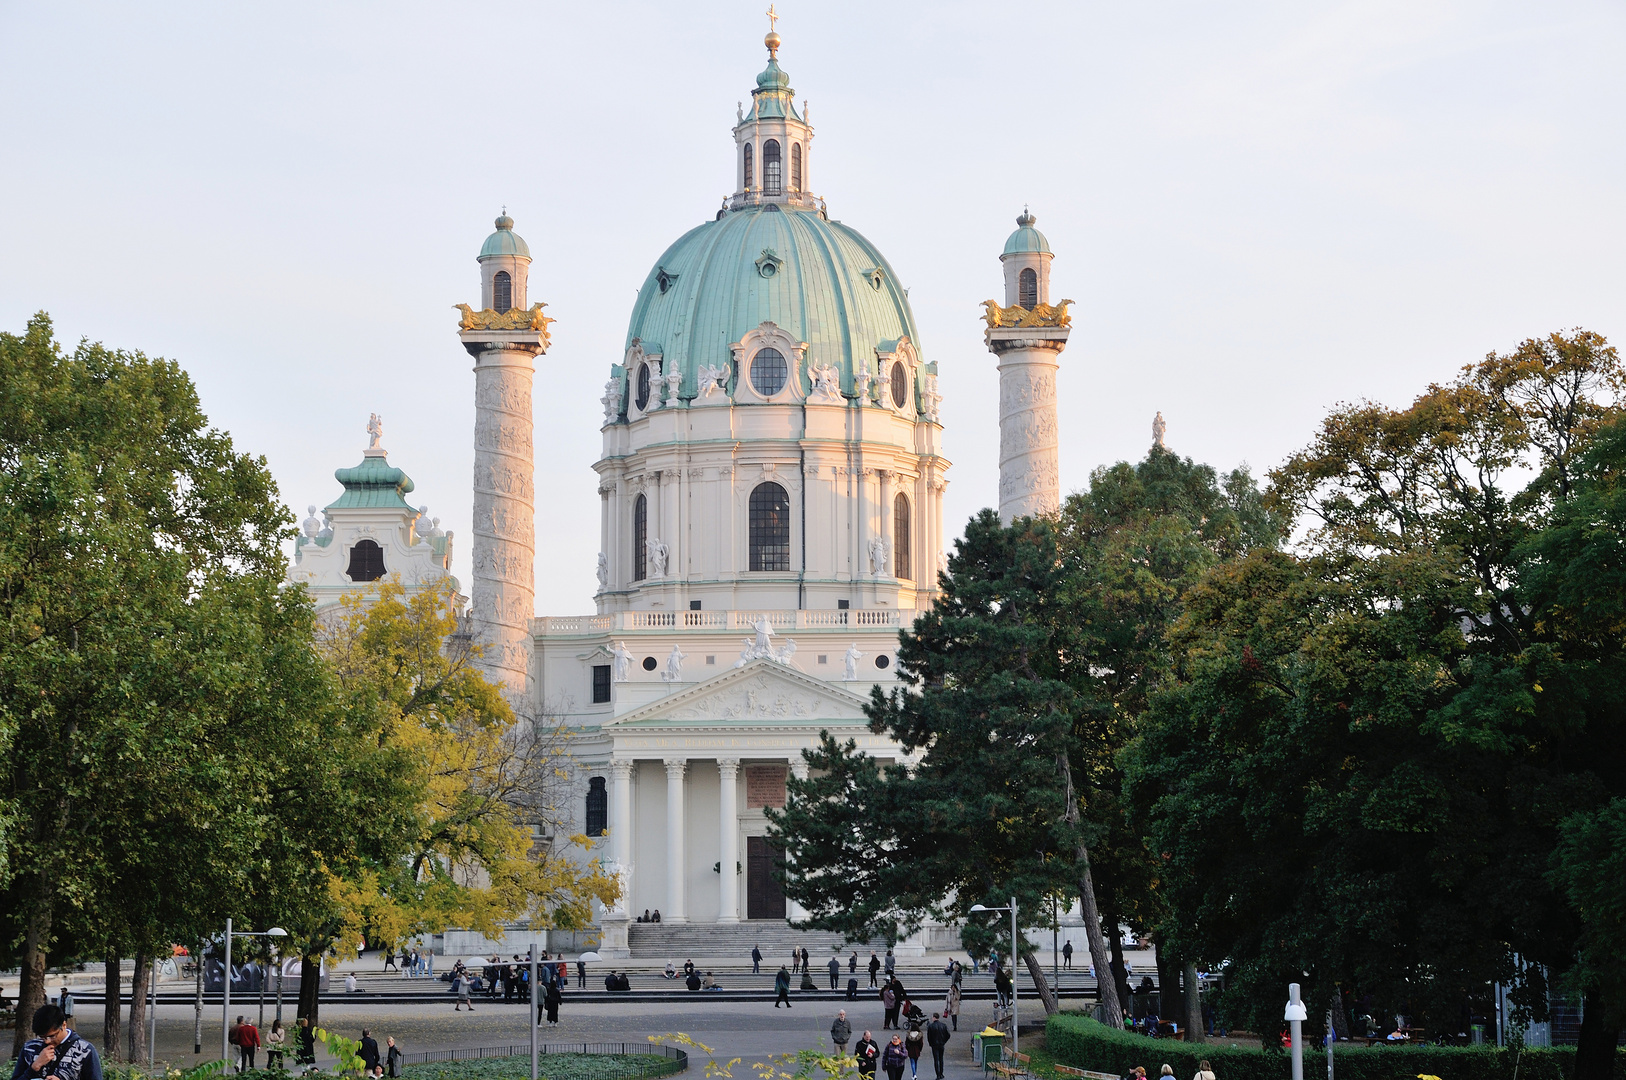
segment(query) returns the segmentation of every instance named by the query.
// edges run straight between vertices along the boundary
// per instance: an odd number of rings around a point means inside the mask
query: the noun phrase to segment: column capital
[[[789,759],[789,767],[792,774],[797,779],[803,781],[807,780],[810,774],[809,766],[807,762],[799,756]]]
[[[633,759],[614,757],[609,761],[609,768],[614,778],[618,780],[625,780],[630,779],[634,763]]]
[[[684,758],[667,758],[662,760],[669,777],[681,778],[687,769],[688,759]]]
[[[720,772],[725,775],[736,775],[742,761],[738,758],[717,758],[716,763]]]

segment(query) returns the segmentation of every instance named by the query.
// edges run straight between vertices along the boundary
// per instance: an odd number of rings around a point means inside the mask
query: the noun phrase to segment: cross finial
[[[770,32],[776,31],[776,22],[779,17],[776,13],[775,7],[772,3],[766,13],[770,20]]]

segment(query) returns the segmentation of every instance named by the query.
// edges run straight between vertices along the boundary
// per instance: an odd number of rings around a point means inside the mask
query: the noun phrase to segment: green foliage
[[[1046,1029],[1046,1049],[1055,1060],[1073,1067],[1128,1076],[1137,1065],[1145,1067],[1149,1076],[1156,1076],[1164,1063],[1173,1066],[1175,1077],[1195,1076],[1201,1061],[1207,1060],[1220,1080],[1287,1080],[1291,1073],[1289,1053],[1281,1049],[1262,1049],[1219,1039],[1196,1045],[1168,1039],[1154,1039],[1111,1028],[1078,1014],[1060,1014],[1050,1017]],[[1420,1074],[1447,1080],[1534,1080],[1570,1080],[1575,1051],[1568,1049],[1518,1051],[1491,1047],[1443,1047],[1439,1046],[1373,1047],[1339,1045],[1334,1052],[1334,1073],[1338,1080],[1415,1080]],[[1325,1047],[1307,1046],[1304,1052],[1306,1076],[1319,1074],[1325,1067]],[[1614,1077],[1626,1077],[1626,1052],[1616,1056]]]
[[[361,1045],[359,1040],[349,1038],[321,1028],[314,1028],[315,1039],[320,1040],[335,1059],[334,1070],[335,1074],[352,1076],[361,1074],[365,1067],[363,1060],[360,1055]]]

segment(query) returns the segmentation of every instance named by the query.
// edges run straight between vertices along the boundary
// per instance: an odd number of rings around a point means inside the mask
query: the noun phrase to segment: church
[[[813,129],[778,61],[780,35],[767,34],[768,58],[733,129],[734,190],[711,219],[678,237],[650,267],[631,313],[623,354],[609,358],[596,477],[601,535],[594,614],[537,616],[532,383],[552,322],[528,295],[529,248],[505,213],[479,251],[480,305],[459,304],[458,337],[473,363],[476,421],[468,627],[484,648],[483,663],[525,716],[569,727],[578,772],[573,825],[623,880],[623,903],[600,914],[600,955],[637,955],[640,914],[659,910],[663,925],[737,926],[743,934],[800,917],[774,880],[764,808],[784,805],[787,775],[806,775],[802,755],[827,731],[881,759],[903,759],[899,746],[868,730],[862,710],[872,687],[892,687],[899,632],[932,603],[949,544],[941,508],[951,463],[943,456],[939,373],[917,329],[906,289],[883,254],[854,228],[833,219],[815,188]],[[1050,246],[1025,210],[1000,254],[1004,301],[987,301],[985,342],[1000,369],[1000,514],[1006,520],[1059,507],[1055,375],[1068,335],[1067,301],[1050,301]],[[449,572],[452,536],[405,500],[412,481],[388,463],[377,422],[361,465],[336,473],[345,493],[319,519],[311,508],[289,577],[309,584],[320,603],[393,572],[410,586]]]

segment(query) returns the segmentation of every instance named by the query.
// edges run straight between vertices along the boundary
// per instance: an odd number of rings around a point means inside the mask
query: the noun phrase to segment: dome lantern
[[[1027,308],[1050,302],[1049,289],[1050,265],[1053,255],[1045,235],[1035,228],[1036,218],[1026,207],[1016,220],[1018,227],[1008,238],[1000,257],[1004,270],[1006,306],[1017,305]]]
[[[525,240],[513,231],[514,222],[504,209],[494,222],[495,230],[485,241],[477,259],[482,271],[482,304],[484,308],[502,313],[511,309],[527,307],[527,279],[531,255]]]
[[[823,209],[822,201],[810,193],[810,148],[813,132],[807,118],[805,101],[802,112],[798,113],[788,75],[777,63],[777,52],[783,39],[773,30],[763,39],[769,53],[767,66],[757,77],[749,110],[741,109],[734,132],[736,141],[736,192],[725,202],[729,210],[775,203]],[[770,9],[770,19],[777,19]]]

